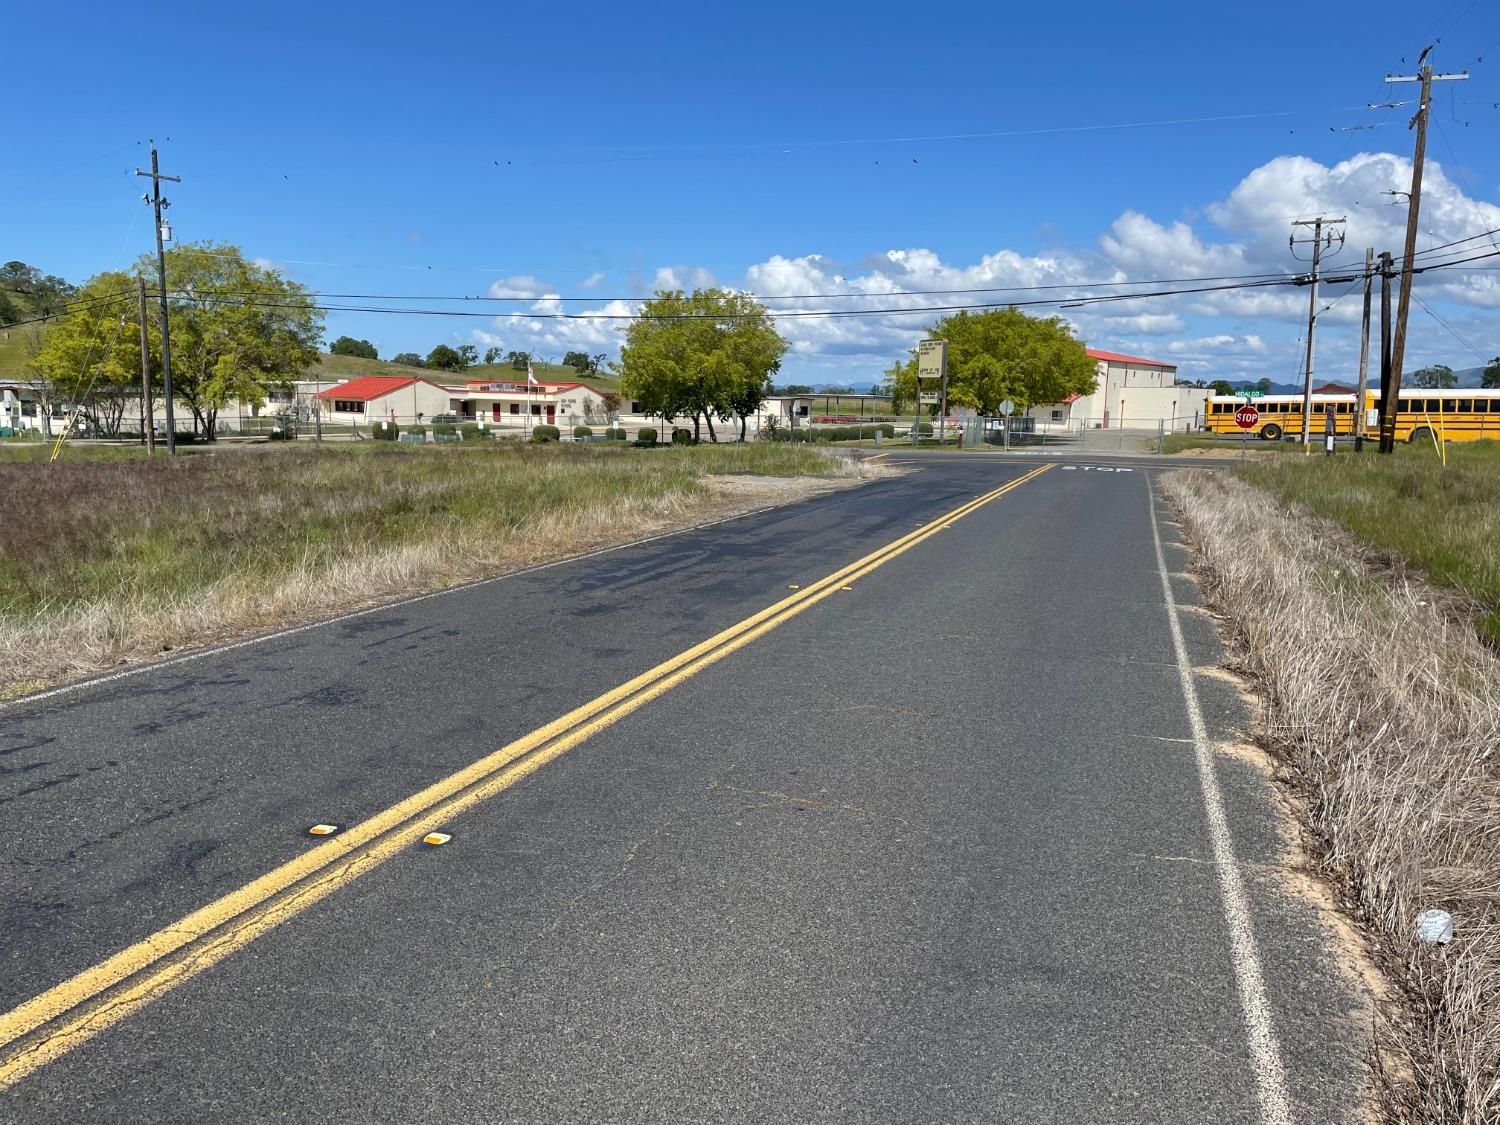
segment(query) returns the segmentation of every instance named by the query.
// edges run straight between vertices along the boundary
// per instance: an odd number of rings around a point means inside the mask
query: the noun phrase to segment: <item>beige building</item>
[[[541,424],[570,428],[577,425],[600,427],[609,424],[618,413],[618,406],[611,412],[603,393],[581,382],[501,381],[492,380],[469,381],[463,392],[461,411],[466,420],[483,420],[497,427],[526,427]]]
[[[368,375],[355,377],[324,388],[316,394],[325,424],[364,426],[378,422],[391,421],[401,425],[431,422],[434,416],[455,413],[460,409],[464,394],[463,390],[440,385],[422,377]]]
[[[1159,425],[1179,430],[1201,426],[1210,389],[1187,387],[1177,383],[1177,365],[1093,348],[1086,350],[1096,367],[1096,387],[1092,394],[1074,396],[1059,403],[1036,404],[1028,412],[1039,429],[1157,429]]]

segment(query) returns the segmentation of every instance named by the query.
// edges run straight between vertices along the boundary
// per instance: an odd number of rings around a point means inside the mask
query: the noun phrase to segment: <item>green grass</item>
[[[1246,478],[1341,524],[1372,545],[1395,554],[1439,584],[1461,591],[1479,605],[1479,630],[1493,642],[1500,643],[1500,441],[1450,443],[1446,468],[1430,445],[1398,446],[1393,456],[1379,456],[1369,445],[1361,456],[1343,450],[1333,457],[1317,456],[1277,459],[1243,467]]]
[[[594,512],[606,523],[629,528],[633,507],[656,512],[664,498],[690,503],[708,496],[708,474],[802,475],[834,472],[828,457],[801,446],[753,444],[643,450],[608,446],[507,444],[463,450],[369,442],[322,447],[279,445],[148,460],[132,448],[70,448],[59,462],[48,465],[41,447],[0,448],[0,494],[28,497],[28,515],[0,539],[0,627],[101,600],[139,605],[178,600],[227,580],[265,589],[293,570],[312,573],[372,551],[406,545],[459,542],[470,555],[526,533],[529,526]]]
[[[1185,434],[1169,434],[1164,437],[1162,453],[1173,454],[1192,449],[1211,449],[1238,454],[1242,447],[1252,453],[1279,453],[1301,451],[1301,443],[1281,441],[1266,441],[1252,435],[1247,440],[1238,436],[1223,436],[1200,433]]]

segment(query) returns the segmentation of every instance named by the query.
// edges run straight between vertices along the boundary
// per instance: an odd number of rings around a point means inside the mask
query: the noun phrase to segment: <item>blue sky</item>
[[[526,296],[515,312],[555,310],[555,295],[599,298],[571,308],[623,311],[659,283],[721,283],[776,294],[985,287],[1285,270],[1290,218],[1323,210],[1350,215],[1350,244],[1333,265],[1361,261],[1364,244],[1398,251],[1404,211],[1380,195],[1409,177],[1410,109],[1366,111],[1367,102],[1411,98],[1413,89],[1381,82],[1437,38],[1436,65],[1475,76],[1439,89],[1422,246],[1500,228],[1500,11],[1488,0],[1363,4],[1310,38],[1305,5],[1168,3],[978,4],[916,9],[907,4],[399,5],[377,1],[346,10],[309,5],[132,5],[78,12],[30,4],[7,19],[14,96],[0,253],[75,279],[125,264],[149,245],[150,225],[132,169],[147,162],[146,137],[160,140],[165,170],[183,175],[171,214],[179,238],[232,241],[317,289],[341,293]],[[1307,295],[1290,290],[1144,302],[1065,312],[1091,344],[1176,359],[1188,375],[1291,378]],[[471,340],[558,356],[569,347],[613,351],[617,322],[330,314],[327,331],[375,340],[382,355]],[[793,344],[782,379],[868,381],[901,355],[932,317],[905,314],[860,320],[783,322]],[[1498,271],[1429,275],[1428,301],[1454,332],[1416,313],[1409,362],[1471,366],[1500,351]],[[1324,314],[1320,374],[1347,375],[1357,354],[1357,292]],[[839,306],[891,307],[893,299],[847,298]],[[903,298],[903,307],[976,298]],[[833,302],[779,302],[775,307],[826,308]]]

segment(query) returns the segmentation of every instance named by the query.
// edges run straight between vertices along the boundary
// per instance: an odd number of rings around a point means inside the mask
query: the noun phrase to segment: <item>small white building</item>
[[[327,387],[316,394],[325,424],[364,426],[389,420],[401,425],[430,422],[434,416],[461,412],[465,391],[435,383],[423,377],[366,375],[355,377]]]
[[[618,401],[612,409],[604,393],[582,382],[506,381],[490,379],[468,382],[463,393],[461,412],[466,420],[483,420],[497,427],[527,427],[540,424],[568,427],[584,425],[601,427],[610,424],[619,413]]]
[[[1178,385],[1175,364],[1091,348],[1086,352],[1096,365],[1096,387],[1091,394],[1073,396],[1061,402],[1036,404],[1028,412],[1039,429],[1077,430],[1083,428],[1156,430],[1162,424],[1169,430],[1194,428],[1202,424],[1210,389]]]

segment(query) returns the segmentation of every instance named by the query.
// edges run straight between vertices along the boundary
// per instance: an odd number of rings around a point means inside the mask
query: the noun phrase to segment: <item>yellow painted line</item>
[[[350,828],[301,855],[0,1016],[0,1090],[128,1016],[409,847],[465,811],[499,793],[655,698],[935,534],[938,530],[1028,482],[1052,467],[1049,463],[1020,476],[802,589]]]

